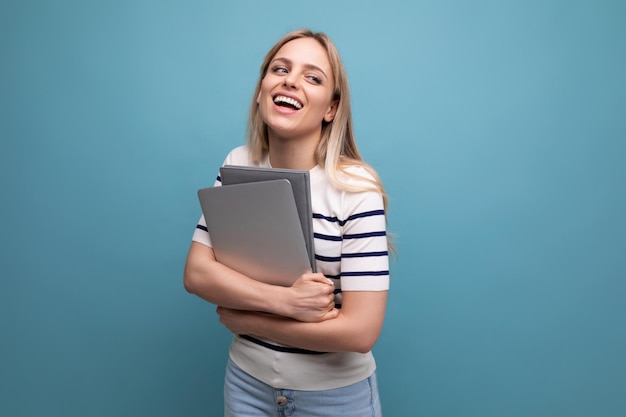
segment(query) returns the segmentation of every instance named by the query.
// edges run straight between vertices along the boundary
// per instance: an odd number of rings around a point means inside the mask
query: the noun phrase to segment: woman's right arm
[[[334,285],[321,274],[304,274],[290,287],[275,286],[252,279],[216,261],[212,247],[193,241],[190,248],[184,270],[184,285],[186,290],[213,304],[233,309],[265,312],[308,322],[318,322],[337,317],[338,312],[334,306]]]

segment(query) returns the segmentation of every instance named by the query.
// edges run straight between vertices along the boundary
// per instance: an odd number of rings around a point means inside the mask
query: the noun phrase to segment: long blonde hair
[[[385,211],[387,207],[387,195],[380,179],[375,170],[363,160],[357,147],[353,132],[349,87],[347,75],[338,51],[334,44],[324,33],[316,32],[306,29],[301,29],[289,33],[279,40],[267,53],[260,68],[260,76],[253,96],[249,114],[248,133],[248,142],[252,160],[258,163],[266,156],[269,151],[268,129],[259,111],[257,101],[263,79],[274,56],[287,43],[298,38],[314,38],[326,49],[332,70],[334,85],[333,100],[338,101],[336,115],[331,122],[322,121],[321,137],[315,155],[316,163],[324,168],[331,183],[340,189],[351,192],[373,190],[382,193]],[[358,166],[364,168],[373,178],[362,177],[346,171],[349,166]],[[346,176],[360,180],[357,185],[351,185],[345,181]]]

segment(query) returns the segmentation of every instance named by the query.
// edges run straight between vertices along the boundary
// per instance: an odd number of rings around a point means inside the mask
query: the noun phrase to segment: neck
[[[270,135],[269,140],[269,156],[271,166],[275,168],[306,170],[310,170],[317,165],[316,156],[316,152],[319,141],[319,136],[308,140],[286,139]]]

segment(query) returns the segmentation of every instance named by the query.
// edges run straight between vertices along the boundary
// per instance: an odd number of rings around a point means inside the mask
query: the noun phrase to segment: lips
[[[274,97],[273,100],[274,103],[279,106],[288,107],[297,110],[299,110],[303,108],[303,104],[298,100],[294,98],[279,94]]]

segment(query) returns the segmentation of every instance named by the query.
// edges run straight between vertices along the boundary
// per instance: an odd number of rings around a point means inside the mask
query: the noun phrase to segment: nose
[[[288,88],[297,88],[297,75],[293,72],[289,72],[284,78],[284,85]]]

